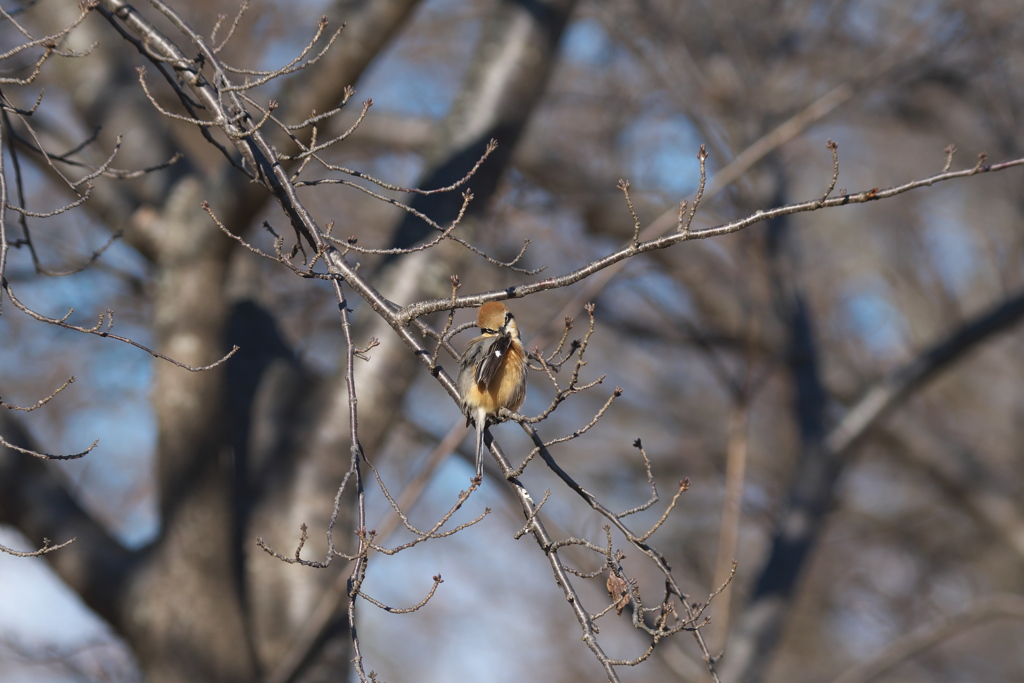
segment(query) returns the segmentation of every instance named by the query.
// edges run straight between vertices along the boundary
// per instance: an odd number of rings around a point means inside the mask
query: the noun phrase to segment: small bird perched
[[[482,478],[482,454],[484,443],[484,431],[489,422],[496,422],[501,407],[516,412],[522,404],[526,395],[527,359],[513,315],[502,302],[488,302],[479,307],[477,324],[483,334],[469,341],[461,360],[458,381],[464,413],[467,417],[467,427],[472,420],[476,427],[476,478]]]

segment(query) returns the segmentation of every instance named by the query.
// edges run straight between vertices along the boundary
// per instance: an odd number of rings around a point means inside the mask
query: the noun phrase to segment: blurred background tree
[[[1024,532],[1020,318],[1024,311],[1021,172],[1013,170],[941,184],[879,202],[774,218],[741,231],[642,255],[578,283],[511,302],[528,347],[552,348],[566,315],[586,329],[585,302],[595,302],[596,326],[582,380],[605,383],[568,401],[537,429],[549,440],[586,425],[618,385],[624,394],[586,436],[552,450],[561,466],[614,510],[633,508],[649,497],[643,463],[631,443],[640,438],[663,494],[686,476],[692,485],[653,539],[694,601],[704,601],[739,563],[734,579],[709,607],[703,631],[722,681],[1015,680],[1022,678]],[[194,374],[131,347],[34,321],[4,299],[0,324],[0,393],[6,405],[32,405],[74,375],[78,380],[38,411],[0,411],[0,436],[25,449],[76,454],[98,437],[100,445],[81,460],[51,463],[0,448],[0,544],[21,550],[78,537],[43,560],[0,556],[3,629],[1,680],[340,680],[352,669],[343,562],[321,571],[282,563],[256,548],[255,538],[292,555],[302,522],[311,528],[303,556],[323,557],[324,533],[350,454],[345,338],[330,283],[304,280],[243,248],[215,226],[202,201],[226,227],[256,244],[264,221],[293,243],[275,197],[203,138],[201,127],[157,112],[186,113],[113,0],[85,12],[66,0],[4,5],[3,51],[28,43],[18,25],[78,58],[52,54],[32,83],[21,85],[50,43],[5,55],[3,138],[7,201],[43,214],[76,199],[64,178],[86,175],[63,159],[99,166],[118,147],[114,168],[155,170],[129,179],[98,178],[82,207],[44,219],[6,211],[4,277],[26,306],[88,328],[108,308],[117,312],[114,332],[194,367],[208,365],[238,344],[238,354],[213,370]],[[615,181],[625,177],[645,237],[673,232],[680,198],[692,200],[699,178],[696,149],[708,145],[708,183],[691,229],[696,232],[784,204],[822,198],[833,176],[829,138],[838,142],[840,176],[833,196],[899,184],[942,171],[1022,156],[1024,29],[1012,0],[762,2],[343,0],[253,3],[218,56],[225,64],[276,70],[304,48],[322,15],[346,28],[319,62],[248,93],[290,124],[352,101],[317,132],[326,141],[357,122],[360,98],[374,103],[350,137],[321,151],[323,160],[402,186],[445,188],[467,175],[493,137],[499,145],[467,184],[475,196],[455,233],[498,261],[511,261],[530,239],[519,267],[548,269],[538,276],[499,267],[447,239],[427,252],[349,255],[386,296],[401,305],[451,294],[450,275],[459,274],[463,294],[503,289],[579,268],[631,241],[635,225]],[[499,471],[491,464],[458,522],[495,510],[476,526],[393,557],[375,555],[364,589],[391,606],[415,605],[439,573],[445,581],[423,610],[396,616],[364,605],[356,617],[365,666],[387,681],[600,680],[603,675],[537,546],[512,538],[525,522]],[[420,525],[444,515],[473,472],[458,409],[387,325],[352,297],[354,344],[380,340],[357,365],[361,447],[394,494],[423,486],[410,512]],[[336,236],[370,248],[409,248],[434,235],[421,219],[349,186],[299,187],[299,197]],[[541,516],[558,534],[604,542],[603,521],[537,461],[521,477],[534,492],[553,490]],[[616,669],[623,680],[708,680],[712,675],[694,641],[680,634],[638,667]],[[224,14],[215,46],[231,31],[238,5],[180,0],[173,7],[204,37]],[[426,195],[382,191],[447,227],[463,207],[460,191]],[[633,659],[649,645],[622,615],[599,621],[609,655]],[[530,442],[511,424],[492,431],[516,463],[527,455]],[[537,372],[523,414],[542,412],[554,395]],[[627,546],[623,567],[643,586],[658,574]],[[358,523],[347,500],[334,537],[349,548]],[[591,611],[609,602],[603,580],[582,584]],[[388,502],[370,492],[366,525],[388,518]],[[286,154],[298,150],[281,129],[266,126],[265,135]],[[149,3],[136,10],[169,34],[175,27]],[[600,557],[570,555],[582,571],[599,570]],[[412,537],[401,530],[377,541],[391,546]],[[665,499],[636,526],[657,522]],[[147,65],[148,100],[135,69]]]

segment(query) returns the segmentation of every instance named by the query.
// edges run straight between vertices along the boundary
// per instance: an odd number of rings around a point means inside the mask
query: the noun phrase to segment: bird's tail
[[[482,479],[483,463],[484,435],[484,431],[487,421],[485,415],[478,413],[475,418],[476,432],[476,479]]]

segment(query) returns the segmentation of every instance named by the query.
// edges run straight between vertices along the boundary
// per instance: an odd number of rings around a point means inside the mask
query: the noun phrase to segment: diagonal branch
[[[14,525],[34,542],[49,538],[61,540],[75,538],[75,542],[48,556],[50,564],[60,577],[96,612],[116,626],[122,623],[121,601],[129,585],[124,579],[133,565],[135,556],[127,550],[97,521],[72,498],[57,477],[55,471],[43,462],[0,447],[0,521]],[[20,424],[6,410],[0,413],[0,429],[11,443],[27,450],[38,450]]]
[[[728,679],[743,681],[750,680],[766,666],[790,609],[793,589],[824,527],[825,511],[834,497],[838,480],[853,451],[881,420],[943,371],[993,336],[1010,328],[1024,318],[1024,291],[1019,291],[974,318],[883,379],[865,394],[824,437],[814,466],[802,468],[792,489],[808,495],[792,500],[790,508],[780,521],[769,557],[758,578],[755,590],[730,645],[729,656],[725,661]]]
[[[1024,290],[1007,297],[926,350],[917,357],[892,373],[871,389],[849,410],[840,422],[830,431],[825,440],[826,447],[838,456],[845,456],[885,414],[944,369],[964,356],[992,336],[1010,328],[1024,316]]]
[[[456,298],[454,302],[445,298],[431,299],[406,306],[399,312],[403,320],[408,321],[453,307],[458,308],[476,307],[486,302],[525,297],[534,293],[568,286],[579,282],[618,263],[643,253],[667,248],[692,239],[705,239],[735,233],[759,223],[793,214],[880,200],[946,181],[991,172],[996,172],[1024,165],[1024,157],[994,164],[979,163],[972,168],[940,173],[885,189],[874,188],[831,198],[811,200],[758,211],[746,217],[701,230],[687,230],[643,241],[643,233],[638,244],[633,243],[564,275],[540,280],[499,290]]]
[[[901,663],[962,633],[993,620],[1006,618],[1024,619],[1024,596],[1010,594],[988,596],[977,600],[961,613],[942,620],[938,623],[925,625],[897,639],[877,658],[867,663],[848,670],[831,682],[833,683],[868,683],[876,680]]]

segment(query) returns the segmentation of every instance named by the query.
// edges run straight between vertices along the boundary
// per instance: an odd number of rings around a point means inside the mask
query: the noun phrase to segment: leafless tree
[[[517,592],[517,609],[492,592],[466,619],[522,621],[536,640],[567,641],[553,666],[531,645],[510,645],[554,680],[676,678],[724,681],[869,679],[895,667],[919,667],[935,680],[953,679],[979,649],[992,676],[1011,679],[1022,668],[984,629],[994,619],[1020,620],[1024,511],[1019,503],[1020,361],[1011,337],[1023,311],[1019,183],[1022,56],[1012,3],[736,2],[471,2],[434,7],[406,0],[335,1],[318,21],[304,6],[48,1],[3,10],[0,224],[0,396],[0,517],[37,545],[5,554],[40,556],[121,637],[149,681],[336,680],[424,680],[423,663],[438,645],[438,602],[476,580]],[[476,305],[510,299],[532,352],[530,401],[494,435],[483,482],[444,460],[465,440],[453,371]],[[67,481],[77,464],[103,461],[107,439],[75,415],[115,414],[142,398],[154,422],[152,492],[160,529],[134,546],[117,535],[132,523],[91,487]],[[414,72],[368,82],[414,91],[417,77],[435,87],[415,112],[358,104],[352,86],[389,58]],[[454,579],[416,565],[400,577],[418,596],[391,586],[396,558],[422,558],[428,547],[476,570]],[[110,374],[150,354],[153,376],[102,397]],[[528,580],[487,559],[499,552],[534,567]],[[400,662],[394,642],[424,643],[413,664]],[[670,131],[693,137],[687,152],[665,149]],[[465,484],[438,494],[453,466]],[[522,543],[498,552],[500,534]],[[467,643],[458,658],[483,657]],[[511,524],[491,510],[518,511]]]

